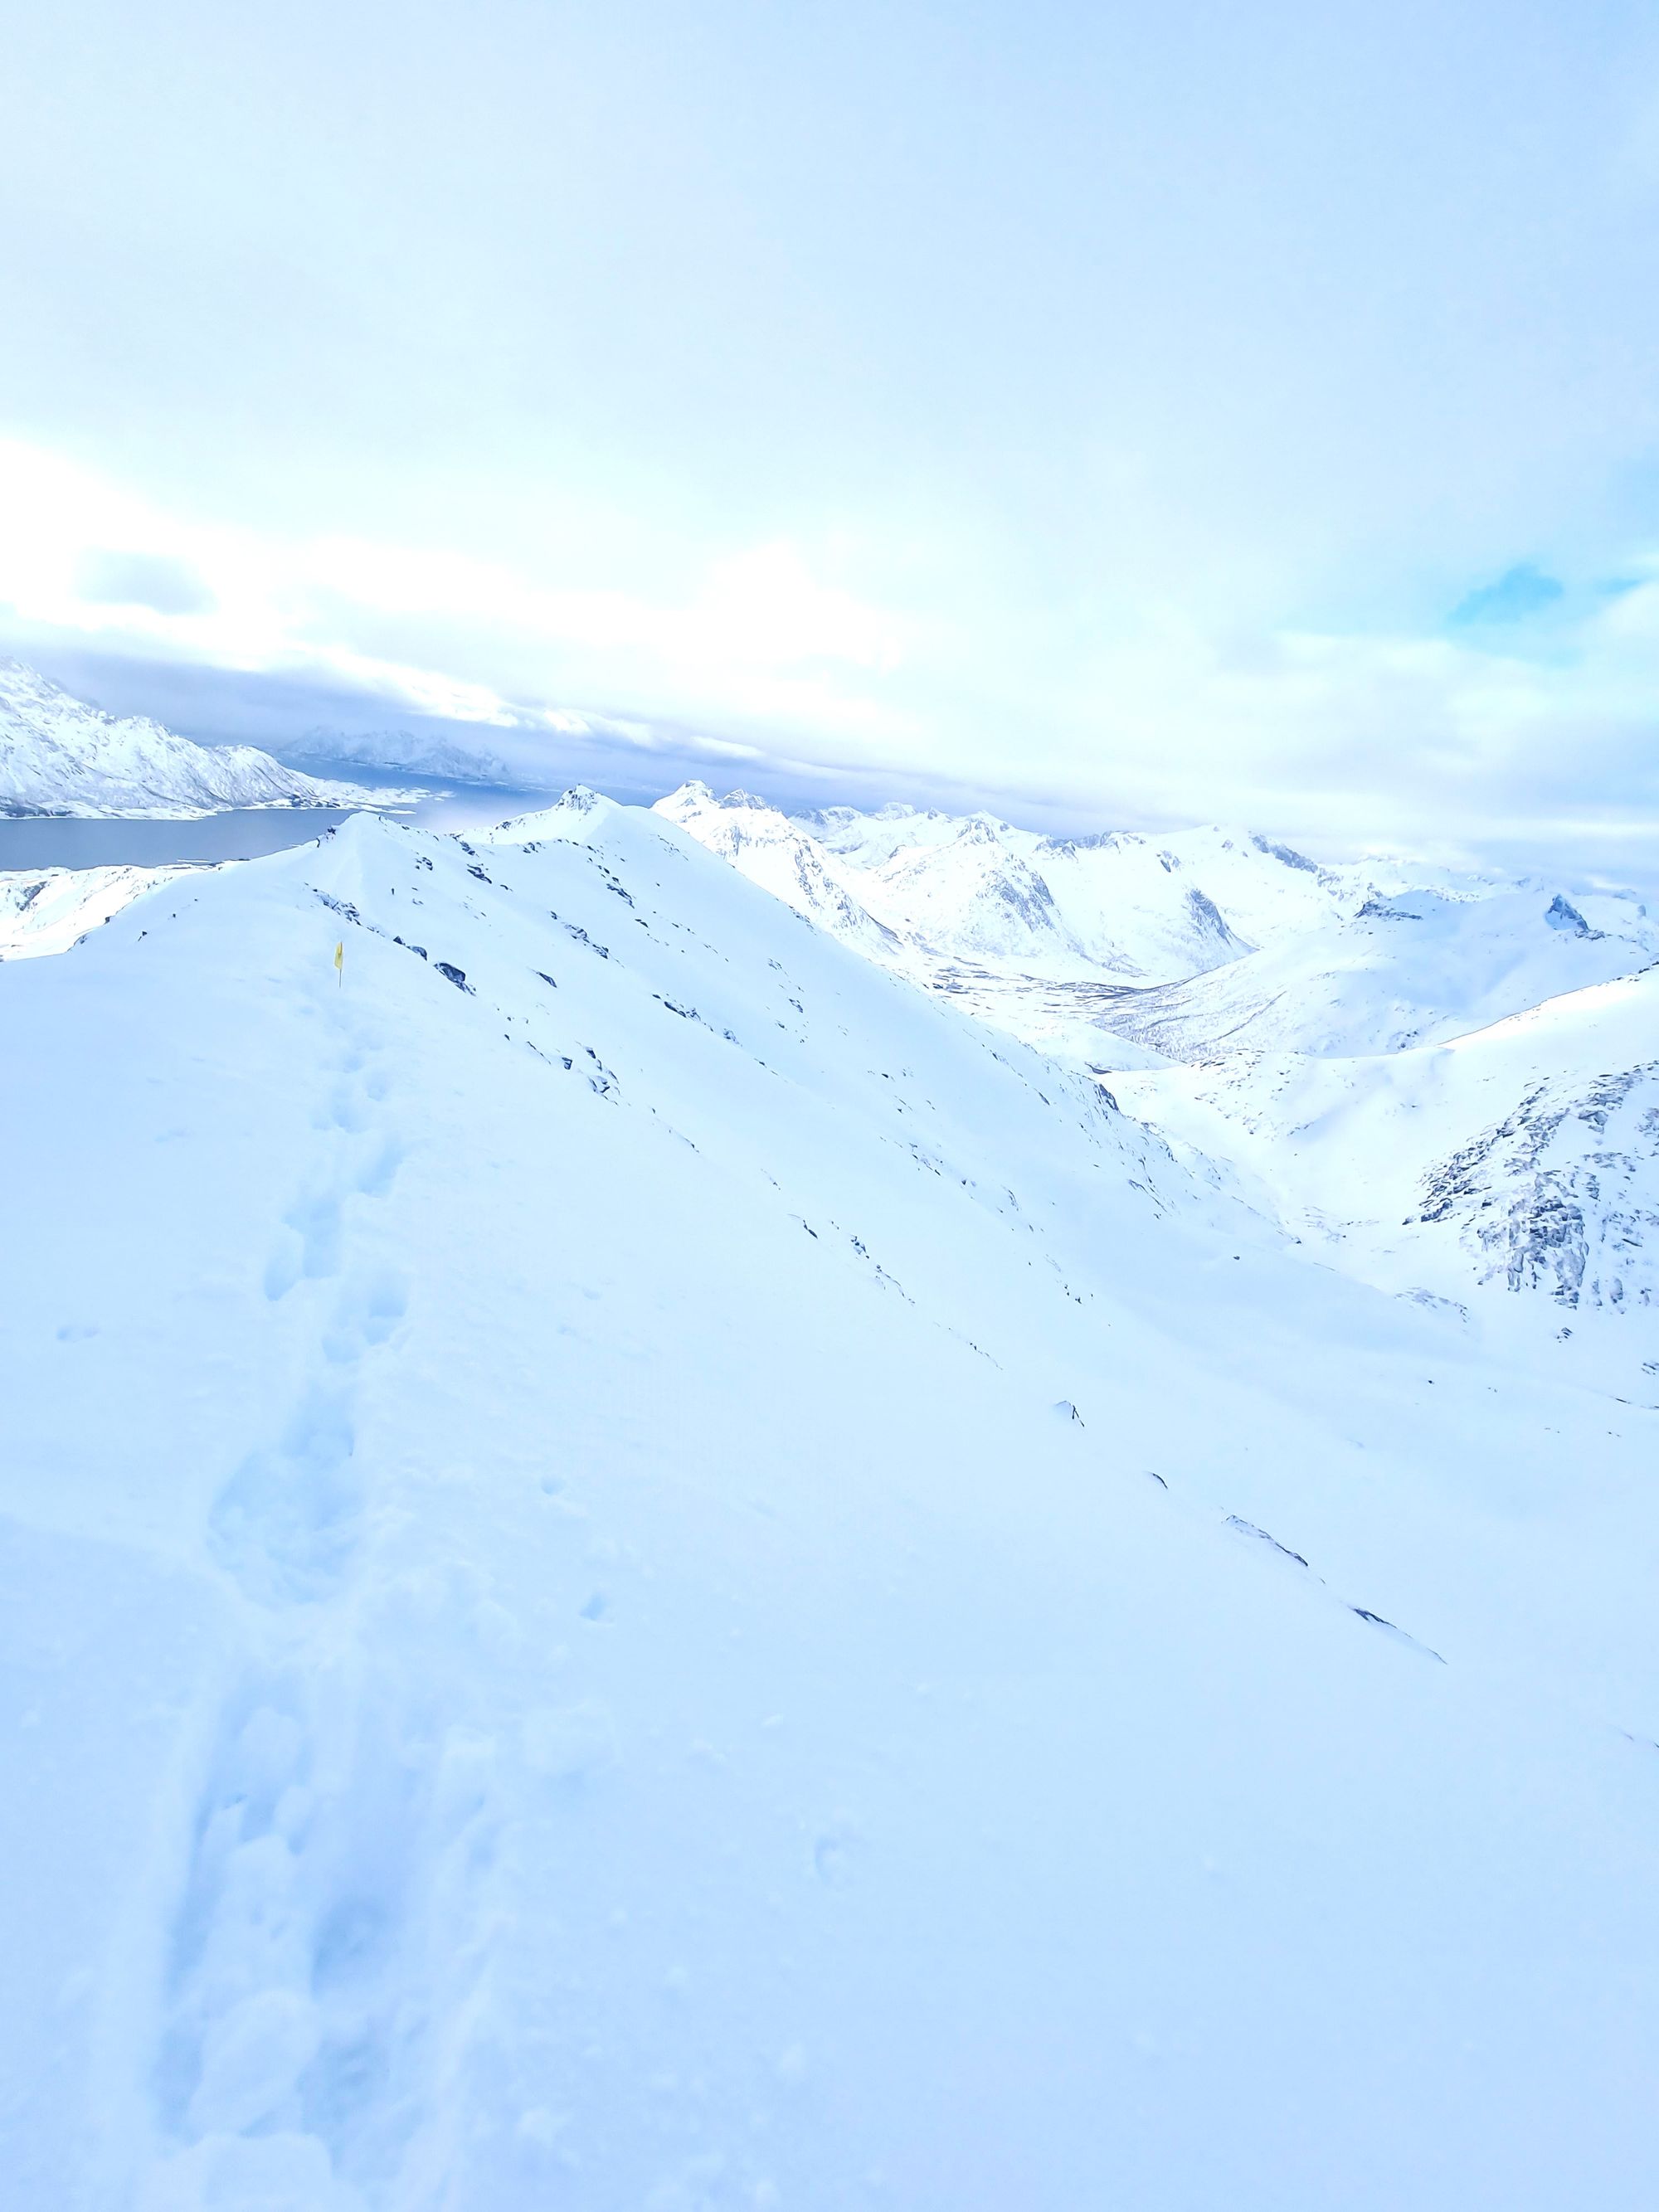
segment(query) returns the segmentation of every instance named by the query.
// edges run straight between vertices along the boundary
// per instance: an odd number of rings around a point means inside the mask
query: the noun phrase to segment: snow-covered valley
[[[9,2198],[33,2212],[541,2212],[544,2207],[1038,2208],[1644,2207],[1654,2192],[1650,2083],[1659,2051],[1659,1663],[1648,1623],[1659,1538],[1650,1413],[1438,1305],[1353,1281],[1234,1194],[1243,1170],[1172,1153],[1087,1074],[983,1029],[796,915],[663,818],[581,796],[471,844],[362,817],[317,846],[143,885],[70,951],[0,965],[8,1176],[5,1364],[4,2129]],[[1574,1057],[1586,1022],[1645,1023],[1648,983],[1581,987],[1564,1009],[1375,1063],[1434,1065],[1462,1123]]]

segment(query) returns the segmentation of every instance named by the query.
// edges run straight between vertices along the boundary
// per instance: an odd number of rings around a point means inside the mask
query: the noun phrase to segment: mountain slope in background
[[[367,793],[349,784],[320,781],[296,773],[252,746],[200,746],[144,718],[116,719],[77,700],[48,679],[14,660],[0,658],[0,813],[52,813],[87,816],[182,815],[237,807],[325,807],[384,803],[399,794]]]
[[[1,1925],[8,2199],[26,2212],[702,2212],[1235,2208],[1235,2212],[1646,2207],[1657,2181],[1649,2086],[1659,2061],[1659,1671],[1649,1623],[1659,1539],[1645,1414],[1479,1358],[1456,1317],[1343,1282],[1176,1160],[1085,1079],[963,1021],[799,920],[659,818],[583,798],[469,845],[360,817],[322,844],[152,887],[65,957],[0,965],[9,1264],[0,1279],[0,1393],[9,1425],[0,1579],[9,1706]]]
[[[1041,884],[1040,899],[1090,968],[1111,980],[1144,986],[1175,981],[1225,964],[1249,951],[1358,911],[1367,901],[1411,887],[1437,887],[1455,896],[1474,896],[1485,879],[1451,878],[1440,869],[1382,860],[1326,866],[1261,835],[1203,826],[1155,837],[1121,831],[1065,840],[1018,829],[983,813],[961,819],[890,805],[871,816],[842,807],[801,818],[801,824],[842,860],[878,908],[884,899],[921,924],[931,912],[943,950],[972,951],[955,939],[954,909],[963,902],[951,877],[989,870],[988,847],[998,848]],[[1030,946],[1011,940],[1002,957],[1027,961]]]
[[[1624,975],[1659,958],[1659,925],[1641,902],[1626,895],[1579,895],[1577,903],[1548,890],[1522,890],[1458,899],[1434,890],[1368,900],[1357,914],[1279,942],[1187,981],[1126,995],[1112,1007],[1112,1018],[1127,1033],[1176,1061],[1211,1057],[1223,1052],[1295,1050],[1318,1055],[1389,1053],[1462,1034],[1564,993]]]
[[[764,815],[769,839],[792,837],[817,848],[848,892],[927,959],[955,959],[1006,973],[1089,981],[1153,983],[1178,980],[1237,958],[1257,945],[1352,911],[1398,882],[1394,870],[1326,869],[1268,840],[1218,830],[1192,830],[1158,841],[1126,833],[1065,841],[1018,829],[983,812],[960,818],[892,805],[870,815],[842,806],[791,820],[742,793],[717,800],[706,785],[692,782],[659,803],[657,809],[743,868],[745,858],[720,844],[735,814],[747,814],[750,847]]]
[[[1535,1293],[1542,1313],[1486,1310],[1534,1334],[1595,1334],[1594,1351],[1625,1394],[1655,1401],[1653,1333],[1606,1334],[1607,1319],[1648,1315],[1659,1304],[1659,969],[1578,989],[1437,1045],[1352,1057],[1245,1053],[1146,1075],[1113,1076],[1113,1095],[1164,1132],[1240,1170],[1253,1196],[1349,1270],[1392,1290],[1418,1285],[1460,1300],[1488,1292]]]
[[[906,966],[906,946],[899,934],[876,920],[849,889],[845,873],[807,833],[766,802],[738,791],[715,803],[707,787],[691,782],[657,803],[654,811],[676,823],[751,880],[845,943],[891,966]]]

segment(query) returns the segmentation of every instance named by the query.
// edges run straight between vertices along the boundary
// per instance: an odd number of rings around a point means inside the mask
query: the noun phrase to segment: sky
[[[981,802],[1045,824],[1247,823],[1336,854],[1379,845],[1566,857],[1617,872],[1659,859],[1659,21],[1626,0],[699,0],[295,3],[279,10],[61,0],[11,20],[0,85],[0,191],[7,240],[0,362],[0,645],[114,708],[289,749],[316,730],[435,726],[527,775],[648,787],[691,764],[776,796]]]

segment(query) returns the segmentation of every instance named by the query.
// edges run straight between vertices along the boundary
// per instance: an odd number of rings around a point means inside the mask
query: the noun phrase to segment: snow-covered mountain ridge
[[[1066,842],[1022,830],[983,812],[958,818],[892,805],[868,816],[844,807],[792,819],[740,791],[717,800],[707,786],[691,782],[659,803],[658,811],[744,866],[730,841],[738,823],[742,853],[787,845],[808,853],[843,890],[923,955],[1081,978],[1127,981],[1176,980],[1235,957],[1261,939],[1259,933],[1359,905],[1375,887],[1369,878],[1352,883],[1266,841],[1198,830],[1158,842],[1127,834]],[[1219,909],[1217,886],[1237,911],[1231,921]]]
[[[396,793],[368,793],[353,786],[302,775],[250,745],[198,745],[144,717],[114,718],[75,698],[54,683],[15,660],[0,656],[0,814],[49,813],[80,816],[188,816],[234,807],[322,807],[385,803]]]
[[[65,957],[0,965],[9,1265],[0,1280],[0,1392],[9,1428],[0,1551],[8,1771],[1,2029],[9,2197],[26,2212],[581,2212],[1231,2207],[1241,2212],[1637,2209],[1656,2180],[1647,2086],[1659,2057],[1659,1674],[1648,1622],[1659,1540],[1646,1414],[1483,1356],[1478,1327],[1331,1275],[1109,1105],[1086,1078],[979,1029],[799,919],[659,817],[582,799],[467,844],[362,817],[319,845],[153,885]]]

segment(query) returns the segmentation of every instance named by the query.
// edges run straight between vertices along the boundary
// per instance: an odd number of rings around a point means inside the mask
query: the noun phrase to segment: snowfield
[[[0,815],[42,813],[101,817],[191,816],[235,807],[331,807],[389,803],[419,793],[366,793],[358,787],[301,775],[257,749],[244,745],[204,746],[192,743],[148,718],[114,718],[75,698],[37,672],[0,655]]]
[[[64,956],[0,964],[8,1181],[4,1358],[3,2126],[7,2201],[27,2212],[849,2212],[1646,2211],[1659,2185],[1659,1680],[1654,1414],[1504,1358],[1453,1312],[1346,1279],[1113,1105],[1090,1077],[975,1024],[799,917],[663,817],[580,795],[470,844],[361,816],[319,845],[151,884]]]

